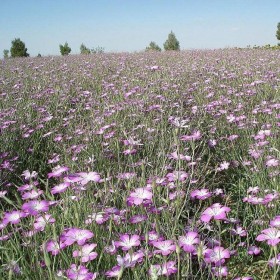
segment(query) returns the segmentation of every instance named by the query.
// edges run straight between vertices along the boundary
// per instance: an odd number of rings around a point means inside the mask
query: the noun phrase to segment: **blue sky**
[[[59,44],[67,42],[72,49],[72,53],[79,53],[79,48],[82,42],[89,48],[100,46],[104,47],[106,51],[141,51],[152,41],[156,41],[161,47],[172,29],[180,43],[181,49],[218,48],[238,46],[243,47],[250,45],[278,44],[275,36],[277,25],[280,20],[280,0],[147,0],[16,0],[0,0],[1,13],[0,18],[0,52],[11,47],[11,41],[15,38],[19,38],[24,41],[30,55],[34,56],[40,53],[44,55],[59,55]]]

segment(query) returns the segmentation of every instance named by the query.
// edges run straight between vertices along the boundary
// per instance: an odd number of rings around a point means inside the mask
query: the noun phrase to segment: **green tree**
[[[161,51],[161,48],[153,41],[152,40],[147,48],[146,46],[146,51]]]
[[[180,46],[179,42],[176,37],[174,33],[171,31],[172,32],[168,35],[168,39],[165,41],[164,45],[164,49],[167,50],[173,50],[178,51],[180,50]]]
[[[27,57],[30,55],[27,52],[27,48],[25,47],[25,43],[20,40],[20,38],[15,38],[11,43],[12,45],[10,50],[11,56],[12,57]]]
[[[95,54],[100,53],[104,53],[104,47],[96,46],[98,47],[94,47],[91,49],[91,53]]]
[[[277,26],[277,30],[276,35],[277,40],[279,40],[280,42],[280,21]]]
[[[83,54],[90,54],[91,52],[89,48],[88,48],[82,43],[80,47],[80,53]]]
[[[4,59],[7,59],[9,56],[9,50],[5,49],[3,52],[4,56]]]
[[[71,51],[71,49],[66,41],[64,45],[59,44],[61,45],[59,45],[61,55],[69,55]]]

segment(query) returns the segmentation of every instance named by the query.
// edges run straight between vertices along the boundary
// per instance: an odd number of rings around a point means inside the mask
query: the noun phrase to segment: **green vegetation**
[[[174,33],[171,30],[171,33],[169,34],[167,39],[164,44],[164,49],[167,51],[171,50],[174,51],[178,51],[180,50],[180,46],[179,42],[176,37]]]
[[[59,45],[61,55],[63,56],[68,55],[71,53],[71,49],[66,41],[64,45],[59,44],[61,45]]]
[[[27,52],[27,47],[26,49],[25,44],[24,42],[19,39],[21,38],[15,38],[11,43],[12,45],[10,50],[11,56],[12,57],[27,57],[30,55]]]

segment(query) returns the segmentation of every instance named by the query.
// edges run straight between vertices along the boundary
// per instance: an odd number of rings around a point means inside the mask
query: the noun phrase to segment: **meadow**
[[[56,57],[26,58],[0,60],[0,279],[57,280],[66,279],[85,280],[114,278],[126,280],[165,279],[232,279],[239,280],[262,279],[275,280],[280,278],[280,230],[279,179],[280,143],[279,139],[280,113],[280,50],[249,49],[186,50],[180,52],[110,53]]]

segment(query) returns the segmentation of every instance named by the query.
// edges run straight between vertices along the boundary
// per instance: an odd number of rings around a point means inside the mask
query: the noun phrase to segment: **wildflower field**
[[[207,51],[156,52],[82,55],[78,56],[6,59],[0,62],[0,279],[49,280],[67,279],[84,280],[113,278],[126,280],[165,279],[243,279],[280,279],[280,206],[279,202],[280,120],[280,54],[279,50],[243,49],[224,49]]]

